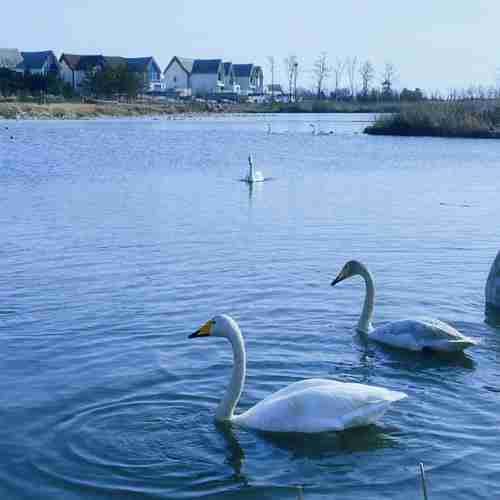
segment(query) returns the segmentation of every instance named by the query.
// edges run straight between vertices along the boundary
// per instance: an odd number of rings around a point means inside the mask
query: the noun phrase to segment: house
[[[23,72],[20,66],[22,64],[23,60],[22,56],[19,50],[17,49],[0,48],[0,68],[9,69],[7,70]]]
[[[194,59],[183,58],[174,56],[169,63],[163,73],[164,79],[164,86],[166,91],[175,92],[178,96],[185,97],[191,95],[191,75],[194,63]]]
[[[60,69],[60,76],[62,80],[70,84],[74,90],[80,90],[82,82],[85,78],[87,73],[90,72],[101,70],[105,67],[106,63],[104,56],[100,55],[80,55],[63,53],[59,59]]]
[[[279,84],[269,84],[264,86],[264,92],[267,101],[273,99],[276,101],[283,102],[287,102],[289,97],[283,90],[282,86]]]
[[[200,96],[205,95],[219,93],[223,91],[224,87],[224,67],[221,59],[194,59],[190,80],[192,94]]]
[[[116,56],[104,56],[105,66],[117,67],[118,66],[125,66],[129,72],[136,74],[143,80],[146,91],[153,90],[161,90],[161,69],[153,57],[127,58]]]
[[[17,67],[26,73],[46,76],[49,74],[57,75],[59,72],[59,64],[56,57],[52,51],[43,51],[41,52],[21,52],[23,60]]]
[[[73,89],[78,90],[87,73],[94,71],[99,71],[107,67],[120,66],[126,66],[128,71],[138,74],[143,80],[147,90],[153,90],[155,86],[161,85],[161,69],[153,57],[129,58],[98,55],[86,55],[62,54],[60,60],[60,70],[61,78],[72,85]]]
[[[223,62],[224,76],[224,84],[223,93],[232,93],[237,95],[240,94],[240,87],[236,83],[233,65],[231,62]]]
[[[235,83],[239,85],[241,90],[241,95],[262,94],[263,92],[263,72],[261,67],[253,64],[234,64],[233,67],[235,78]]]
[[[154,57],[150,56],[149,57],[129,58],[126,59],[127,63],[127,67],[130,72],[140,75],[144,82],[145,86],[148,90],[161,90],[162,85],[161,80],[162,74],[161,69]]]

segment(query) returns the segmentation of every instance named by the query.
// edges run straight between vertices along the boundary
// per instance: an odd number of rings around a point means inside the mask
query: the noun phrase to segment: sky
[[[397,87],[419,88],[444,92],[451,88],[460,89],[472,85],[496,86],[500,65],[500,51],[497,45],[497,25],[500,18],[500,2],[496,0],[422,0],[415,2],[400,0],[314,0],[310,2],[255,0],[250,2],[193,0],[149,0],[145,2],[125,0],[26,0],[6,3],[1,8],[0,47],[29,51],[52,50],[59,56],[62,52],[132,57],[153,55],[163,70],[173,55],[196,58],[219,58],[237,63],[253,62],[262,66],[268,84],[270,79],[267,56],[275,56],[279,80],[285,83],[284,57],[295,53],[299,62],[299,86],[312,88],[314,80],[312,69],[315,60],[324,51],[333,65],[338,58],[356,57],[363,62],[369,59],[375,68],[375,84],[379,85],[385,62],[392,62],[397,72]],[[327,87],[333,88],[333,78],[329,78]]]

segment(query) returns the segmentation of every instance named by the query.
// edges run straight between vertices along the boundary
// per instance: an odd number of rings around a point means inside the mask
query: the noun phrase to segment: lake
[[[423,461],[431,500],[500,497],[500,330],[484,324],[484,287],[490,266],[500,246],[499,215],[500,141],[368,136],[361,133],[371,115],[245,115],[174,119],[0,122],[0,214],[2,271],[0,275],[0,445],[0,497],[11,499],[295,499],[302,484],[304,499],[422,499],[417,464]],[[244,410],[270,393],[300,379],[318,377],[377,385],[406,392],[409,398],[394,404],[376,426],[319,435],[270,434],[214,424],[213,413],[228,381],[232,359],[229,344],[221,339],[187,340],[188,335],[217,313],[228,313],[238,321],[247,344],[247,380],[238,409]],[[353,332],[363,303],[364,284],[357,278],[331,288],[330,283],[347,259],[362,260],[371,269],[376,283],[375,325],[406,317],[433,316],[448,322],[481,344],[459,357],[409,353],[364,342]],[[270,180],[252,188],[239,180],[247,170],[247,154]],[[336,135],[312,136],[310,122]]]

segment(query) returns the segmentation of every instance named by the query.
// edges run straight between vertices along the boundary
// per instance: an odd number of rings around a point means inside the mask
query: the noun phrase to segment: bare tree
[[[347,57],[345,61],[345,66],[346,66],[349,83],[350,90],[352,99],[356,99],[356,72],[358,61],[356,56],[352,57]]]
[[[361,78],[362,88],[362,94],[365,98],[367,96],[369,91],[370,85],[373,80],[375,73],[374,68],[372,64],[368,59],[360,66],[359,73]]]
[[[383,97],[387,98],[391,98],[393,95],[393,87],[397,77],[397,73],[394,65],[390,62],[386,62],[382,74],[382,91]]]
[[[315,79],[316,94],[318,99],[321,99],[325,81],[331,73],[331,68],[328,63],[328,60],[326,52],[322,52],[320,56],[316,60],[313,66],[313,72]]]
[[[336,62],[333,68],[334,75],[335,81],[335,98],[337,101],[338,97],[339,91],[342,81],[343,74],[345,70],[346,66],[345,65],[345,61],[339,58],[337,58]]]
[[[291,103],[293,96],[293,89],[294,79],[296,80],[295,75],[298,67],[297,56],[292,54],[284,59],[284,64],[287,78],[289,95],[289,100]]]
[[[268,56],[267,59],[271,75],[271,101],[274,102],[274,94],[275,74],[275,60],[274,56]]]

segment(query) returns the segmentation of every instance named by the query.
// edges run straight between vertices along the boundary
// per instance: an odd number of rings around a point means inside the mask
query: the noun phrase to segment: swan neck
[[[232,334],[227,337],[231,344],[233,352],[233,367],[230,381],[225,394],[218,406],[216,412],[216,421],[222,421],[231,420],[234,414],[234,410],[240,398],[244,386],[246,371],[246,356],[243,338],[241,332],[237,326],[235,326]]]
[[[254,169],[253,162],[251,157],[249,157],[249,173],[248,175],[249,179],[254,179]]]
[[[373,311],[374,303],[374,295],[375,295],[373,278],[370,272],[363,266],[361,268],[359,273],[363,278],[365,282],[365,297],[363,307],[360,318],[358,324],[358,331],[365,333],[369,333],[373,328],[371,323]]]

